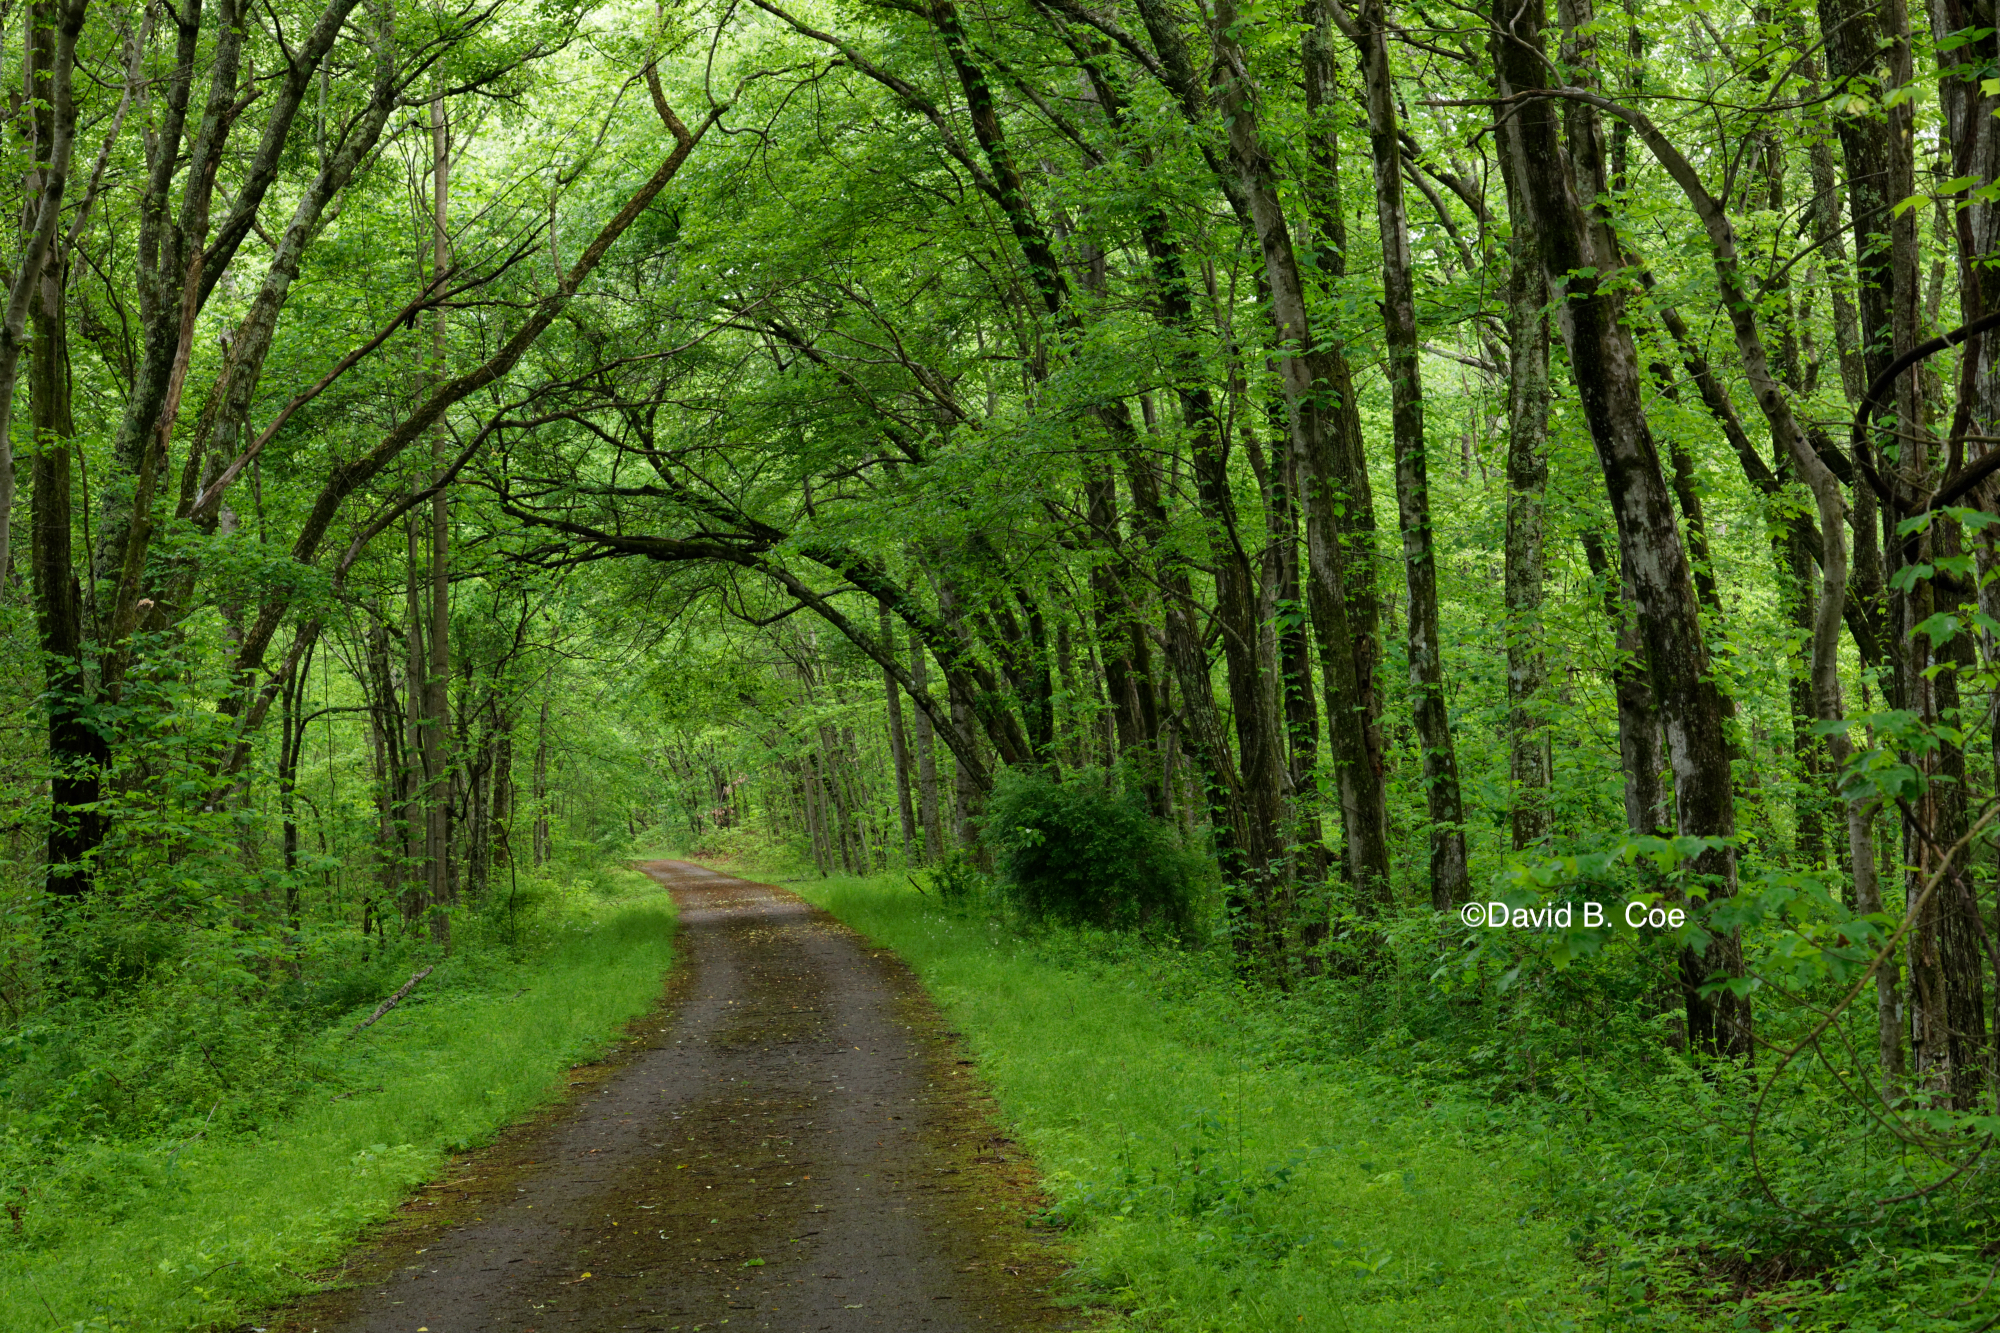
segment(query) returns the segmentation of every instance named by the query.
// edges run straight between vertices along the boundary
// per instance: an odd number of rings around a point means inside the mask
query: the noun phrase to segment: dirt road
[[[1033,1183],[1010,1143],[998,1138],[970,1069],[904,965],[790,893],[670,860],[640,867],[671,890],[680,908],[680,958],[663,1007],[597,1078],[575,1075],[583,1090],[569,1110],[456,1163],[454,1177],[419,1201],[350,1276],[361,1284],[297,1307],[278,1327],[303,1333],[551,1333],[555,1330],[926,1330],[1050,1329],[1074,1322],[1046,1300],[1060,1257],[1023,1224]]]

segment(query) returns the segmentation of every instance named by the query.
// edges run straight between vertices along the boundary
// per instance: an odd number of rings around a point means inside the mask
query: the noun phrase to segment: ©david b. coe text
[[[1612,914],[1605,904],[1593,901],[1547,905],[1538,908],[1514,907],[1499,901],[1465,903],[1460,910],[1461,919],[1467,927],[1538,929],[1600,928],[1611,924]],[[1654,905],[1634,901],[1624,904],[1620,914],[1626,926],[1634,928],[1677,929],[1686,923],[1686,914],[1683,908]]]

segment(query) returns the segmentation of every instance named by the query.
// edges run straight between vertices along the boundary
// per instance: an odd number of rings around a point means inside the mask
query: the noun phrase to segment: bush
[[[1028,916],[1112,928],[1159,925],[1183,932],[1193,923],[1205,869],[1202,860],[1179,845],[1174,829],[1149,815],[1132,795],[1112,792],[1103,772],[1080,770],[1065,785],[1040,772],[1012,769],[1000,775],[988,807],[984,831],[997,856],[998,878],[1007,897]]]
[[[970,907],[986,897],[990,888],[989,880],[962,849],[952,848],[924,875],[933,893],[949,907]]]

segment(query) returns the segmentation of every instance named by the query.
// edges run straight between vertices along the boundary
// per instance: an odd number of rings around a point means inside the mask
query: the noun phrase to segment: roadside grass
[[[1479,1138],[1359,1070],[1349,1079],[1338,1064],[1264,1063],[1239,1015],[1254,1002],[1221,973],[1158,976],[1159,956],[1136,950],[1115,958],[1012,935],[983,914],[947,911],[894,875],[795,881],[796,890],[906,959],[966,1039],[1020,1142],[1035,1156],[1054,1202],[1048,1219],[1067,1223],[1079,1254],[1081,1295],[1119,1310],[1138,1328],[1212,1333],[1291,1330],[1548,1330],[1601,1325],[1587,1274],[1561,1222],[1537,1208],[1533,1191],[1490,1134]],[[1602,1321],[1621,1327],[1676,1328],[1678,1316],[1659,1311]]]
[[[556,1097],[570,1065],[599,1055],[621,1023],[654,1003],[672,957],[673,909],[663,892],[573,915],[550,946],[523,963],[478,956],[455,981],[445,964],[400,1006],[352,1041],[347,1034],[369,1009],[349,1014],[315,1039],[306,1057],[331,1074],[285,1117],[253,1133],[197,1133],[176,1143],[101,1143],[78,1150],[42,1198],[29,1202],[19,1234],[0,1235],[0,1330],[158,1332],[238,1324],[243,1316],[314,1288],[307,1274],[335,1260],[370,1223],[385,1217],[452,1152],[475,1146]]]

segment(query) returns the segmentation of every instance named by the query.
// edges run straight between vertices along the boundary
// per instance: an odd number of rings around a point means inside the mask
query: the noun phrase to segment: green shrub
[[[960,907],[972,905],[987,895],[991,887],[990,880],[961,849],[952,848],[924,875],[930,884],[926,891],[934,893],[947,906]]]
[[[1042,773],[1016,769],[1001,774],[988,806],[984,830],[994,850],[1000,886],[1011,902],[1028,916],[1112,928],[1162,925],[1183,932],[1193,923],[1204,875],[1204,862],[1179,845],[1174,829],[1150,816],[1134,796],[1111,791],[1103,773],[1084,769],[1062,784]]]

